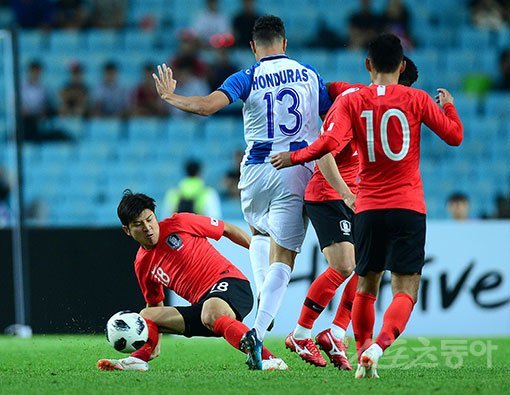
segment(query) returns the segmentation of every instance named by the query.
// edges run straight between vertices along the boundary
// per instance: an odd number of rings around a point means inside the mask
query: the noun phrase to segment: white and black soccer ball
[[[124,353],[132,353],[144,345],[148,338],[148,329],[146,321],[137,313],[129,311],[122,311],[115,314],[107,321],[106,332],[107,341],[118,351]]]

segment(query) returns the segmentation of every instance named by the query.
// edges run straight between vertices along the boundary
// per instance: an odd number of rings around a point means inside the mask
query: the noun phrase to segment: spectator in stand
[[[313,48],[334,49],[341,48],[346,46],[346,42],[344,38],[342,38],[340,34],[332,28],[324,17],[320,16],[317,22],[317,29],[313,37],[307,44],[308,47]]]
[[[197,160],[188,160],[185,165],[186,176],[179,184],[177,188],[170,189],[166,194],[164,200],[164,208],[163,217],[168,216],[175,212],[189,212],[204,215],[218,219],[222,218],[221,205],[218,193],[213,188],[206,186],[205,182],[202,178],[201,174],[202,170],[202,165]]]
[[[192,64],[193,74],[199,77],[205,77],[207,74],[207,64],[200,58],[200,43],[198,38],[190,30],[186,30],[181,33],[179,49],[175,56],[170,61],[171,68],[179,68],[181,63]]]
[[[42,82],[42,77],[43,65],[37,60],[32,60],[28,66],[27,75],[22,84],[21,91],[21,112],[24,129],[24,136],[26,140],[32,141],[36,141],[40,140],[40,123],[46,116],[50,115],[51,111],[50,99],[48,91]]]
[[[504,26],[505,22],[505,8],[498,0],[472,0],[470,4],[471,16],[472,22],[476,27],[497,30]]]
[[[211,91],[215,90],[232,74],[233,74],[239,70],[239,68],[231,62],[228,48],[220,47],[215,50],[216,57],[213,63],[209,64],[208,83]]]
[[[17,25],[21,28],[26,29],[31,29],[38,28],[47,30],[51,28],[53,22],[55,9],[53,0],[10,0],[10,4],[14,14]]]
[[[70,73],[70,78],[69,80],[60,92],[60,99],[59,114],[63,116],[83,116],[88,114],[89,106],[89,90],[83,78],[83,68],[79,62],[72,62],[69,67]]]
[[[381,16],[373,12],[371,0],[360,0],[360,10],[349,17],[349,29],[348,46],[352,49],[357,49],[366,48],[369,42],[376,38],[376,37],[382,30],[382,21]]]
[[[384,25],[384,30],[388,33],[396,34],[401,40],[405,52],[413,48],[410,27],[410,14],[405,4],[400,0],[388,0],[387,6],[383,14],[382,18]]]
[[[223,186],[222,197],[227,199],[231,199],[240,200],[240,191],[238,185],[240,178],[240,166],[244,155],[244,151],[240,150],[235,150],[233,154],[233,166],[228,170],[223,179]]]
[[[505,50],[500,54],[499,61],[499,72],[500,70],[499,80],[496,85],[497,89],[501,90],[510,91],[510,48]]]
[[[249,44],[252,39],[252,29],[256,20],[261,16],[256,12],[255,5],[255,0],[242,0],[243,7],[241,11],[234,16],[233,21],[233,29],[235,42],[235,46],[243,48],[248,48]]]
[[[495,218],[498,219],[510,219],[510,195],[499,194],[496,198],[496,209]]]
[[[93,27],[105,29],[120,29],[125,27],[127,11],[127,0],[90,0],[90,21],[89,25]]]
[[[198,12],[197,16],[194,20],[192,27],[194,31],[197,35],[202,45],[207,47],[211,45],[211,40],[214,40],[214,36],[218,35],[229,36],[233,42],[233,40],[231,24],[228,16],[220,12],[217,0],[206,0],[206,8],[203,10]]]
[[[113,62],[107,62],[103,68],[103,80],[95,89],[93,96],[93,114],[99,116],[122,116],[126,115],[127,105],[127,90],[118,82],[118,70],[117,65]]]
[[[451,218],[458,221],[461,221],[469,219],[469,212],[470,206],[468,197],[465,193],[461,192],[454,192],[448,197],[447,202],[447,208]]]
[[[143,77],[140,83],[135,88],[132,95],[131,115],[140,116],[163,116],[168,114],[165,108],[164,103],[160,98],[156,90],[152,76],[154,69],[153,64],[148,63],[143,66]]]
[[[55,14],[54,25],[57,27],[67,29],[79,29],[84,28],[88,20],[87,9],[82,0],[57,0],[55,3]]]

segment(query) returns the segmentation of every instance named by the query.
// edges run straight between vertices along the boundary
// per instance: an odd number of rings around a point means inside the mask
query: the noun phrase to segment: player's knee
[[[201,320],[204,326],[211,330],[213,329],[214,324],[217,319],[223,316],[230,316],[232,315],[227,312],[223,311],[220,309],[204,309],[202,312],[201,316]]]
[[[152,319],[153,317],[153,308],[147,307],[143,309],[142,309],[139,314],[145,319]]]
[[[354,259],[350,259],[344,258],[346,259],[332,259],[328,262],[329,266],[343,277],[345,278],[349,277],[352,273],[354,271],[355,265]]]

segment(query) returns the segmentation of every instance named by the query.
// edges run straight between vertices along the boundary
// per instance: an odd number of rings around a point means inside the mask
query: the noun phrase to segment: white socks
[[[265,336],[267,329],[271,322],[275,317],[281,305],[290,280],[291,272],[291,268],[287,264],[280,262],[274,262],[270,267],[260,291],[260,302],[257,315],[255,321],[254,327],[256,331],[258,339],[262,341]]]
[[[346,333],[345,329],[342,328],[334,324],[331,324],[331,327],[330,327],[332,335],[336,338],[343,341]]]
[[[257,299],[260,295],[264,281],[269,269],[270,236],[254,235],[251,240],[249,251],[250,260],[256,288],[256,293]]]
[[[294,330],[292,335],[295,339],[300,340],[302,340],[307,339],[312,337],[312,333],[311,329],[306,328],[298,324],[297,324],[295,329]]]

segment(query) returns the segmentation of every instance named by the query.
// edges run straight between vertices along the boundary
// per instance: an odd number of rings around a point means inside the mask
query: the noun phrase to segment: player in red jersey
[[[405,68],[400,40],[394,35],[386,34],[380,36],[370,44],[366,63],[373,85],[336,100],[330,112],[329,124],[334,125],[309,147],[292,153],[281,153],[273,156],[272,162],[278,169],[320,158],[326,153],[345,145],[353,138],[357,146],[360,161],[359,190],[356,201],[356,213],[354,223],[356,258],[356,272],[359,276],[357,290],[352,309],[353,326],[359,358],[356,377],[378,377],[377,364],[384,351],[403,331],[409,319],[416,300],[424,259],[425,229],[425,203],[421,177],[419,171],[420,129],[423,122],[449,145],[460,145],[463,138],[463,127],[453,104],[453,98],[447,90],[439,89],[437,99],[444,113],[424,91],[397,85],[399,73]],[[373,344],[374,306],[383,270],[391,270],[393,299],[384,316],[382,329]]]
[[[249,282],[242,272],[215,249],[206,238],[219,240],[223,235],[240,246],[248,248],[250,243],[250,236],[236,226],[213,218],[187,213],[177,213],[158,223],[154,212],[155,204],[153,199],[143,194],[134,194],[127,189],[118,207],[118,213],[124,232],[137,241],[140,245],[134,264],[138,281],[147,305],[140,313],[146,321],[149,331],[147,343],[128,357],[119,360],[103,359],[98,361],[97,366],[102,370],[149,370],[148,361],[159,354],[159,333],[181,334],[187,337],[198,336],[210,336],[223,337],[238,350],[241,337],[250,329],[242,321],[253,307],[253,297]],[[163,306],[164,288],[170,288],[192,304],[184,307]],[[286,370],[287,365],[264,348],[262,349],[263,370]]]
[[[327,364],[317,347],[321,348],[336,367],[342,370],[353,370],[346,355],[345,332],[351,320],[351,310],[357,284],[357,273],[346,284],[331,327],[324,330],[318,334],[313,343],[311,330],[315,321],[330,301],[339,287],[352,273],[355,264],[353,236],[351,230],[354,212],[352,211],[357,190],[357,176],[359,168],[359,160],[353,140],[340,151],[327,154],[318,161],[305,193],[305,210],[315,229],[321,249],[328,263],[328,267],[311,285],[304,302],[296,328],[285,340],[286,347],[295,352],[308,363],[323,367]],[[360,84],[352,84],[345,82],[333,82],[328,85],[329,96],[333,99],[354,92],[367,86]],[[418,72],[415,63],[405,56],[406,67],[399,77],[399,85],[411,86],[418,79]],[[325,123],[322,128],[328,129],[331,124]]]

